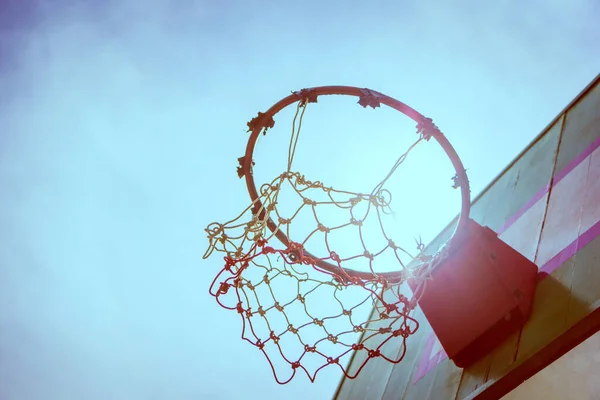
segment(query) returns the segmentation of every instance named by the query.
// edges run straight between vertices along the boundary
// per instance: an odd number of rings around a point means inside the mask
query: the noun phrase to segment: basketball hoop
[[[277,382],[288,383],[300,369],[313,381],[320,370],[330,365],[338,366],[348,378],[355,378],[370,359],[382,358],[391,363],[400,363],[406,351],[386,354],[384,345],[391,340],[404,341],[418,329],[418,323],[411,314],[431,272],[445,258],[468,224],[470,207],[470,190],[467,176],[461,161],[450,143],[433,122],[402,102],[372,90],[345,86],[324,86],[294,92],[248,122],[250,136],[244,156],[239,159],[238,176],[245,179],[252,203],[240,214],[226,223],[212,223],[207,228],[209,246],[204,259],[216,251],[224,255],[224,265],[213,281],[210,291],[220,305],[238,313],[243,320],[242,337],[263,352],[269,361]],[[329,187],[324,182],[310,180],[292,167],[304,115],[309,104],[316,103],[319,97],[329,95],[355,96],[362,107],[376,108],[385,105],[412,119],[416,124],[416,142],[400,156],[385,178],[369,194]],[[424,255],[422,245],[418,246],[419,254],[414,254],[398,245],[386,231],[382,218],[391,200],[391,194],[384,186],[416,144],[432,138],[441,146],[448,156],[456,172],[452,186],[460,190],[462,199],[459,219],[452,237],[433,255]],[[288,169],[257,189],[253,172],[255,146],[260,135],[274,127],[276,114],[294,103],[296,108],[288,152]],[[361,226],[369,218],[379,223],[385,242],[374,251],[368,249],[361,237],[362,246],[352,256],[342,256],[328,241],[329,236],[340,231],[357,232],[362,235]],[[309,210],[314,219],[314,227],[306,237],[294,237],[290,227],[303,210]],[[279,206],[279,195],[284,188],[299,198],[297,210],[284,215]],[[347,371],[340,359],[352,352],[365,352],[365,361],[354,372]],[[378,272],[374,265],[375,260],[383,254],[395,256],[398,268],[392,272]],[[322,222],[320,210],[327,208],[346,216],[343,224],[329,226]],[[353,312],[368,301],[375,308],[370,317],[357,320]],[[322,303],[325,297],[338,308],[322,315],[323,308],[309,305],[312,296]],[[308,248],[307,241],[318,236],[323,236],[325,250],[318,254]],[[286,289],[285,300],[275,294],[277,285],[289,285],[295,289],[293,294]],[[416,288],[413,295],[402,294],[401,286],[410,280]],[[364,262],[364,271],[349,268],[349,263]],[[281,362],[273,362],[274,355],[288,365],[287,372],[280,369]],[[309,332],[320,335],[316,340],[307,340],[303,335]],[[345,340],[354,338],[358,334],[362,335],[358,342]],[[408,264],[401,259],[407,255],[411,258]],[[296,345],[297,351],[287,351]]]

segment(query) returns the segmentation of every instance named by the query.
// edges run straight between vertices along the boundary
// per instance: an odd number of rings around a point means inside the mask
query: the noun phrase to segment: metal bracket
[[[247,173],[252,174],[252,168],[255,164],[254,160],[250,163],[246,165],[246,158],[247,157],[243,156],[239,158],[238,159],[239,166],[237,168],[237,173],[239,178],[243,178]]]
[[[262,133],[266,134],[267,129],[274,127],[275,122],[272,116],[265,118],[266,114],[258,111],[258,115],[252,119],[247,124],[248,128],[248,132],[252,132],[256,130],[262,129],[266,130]]]
[[[318,101],[318,94],[316,94],[314,88],[309,88],[311,89],[302,89],[298,91],[293,92],[294,95],[300,98],[300,104],[303,106],[307,104],[308,103],[317,103]]]
[[[452,187],[453,189],[457,189],[460,187],[462,187],[465,182],[462,181],[457,172],[452,178],[453,183]],[[464,171],[465,176],[466,175],[466,171]]]
[[[362,94],[359,98],[358,104],[365,108],[369,106],[374,109],[380,107],[381,101],[380,102],[381,95],[377,92],[365,88],[360,90]]]
[[[439,129],[433,122],[432,118],[423,117],[416,127],[417,131],[425,141],[429,141],[431,137],[432,137],[434,133],[442,133]]]

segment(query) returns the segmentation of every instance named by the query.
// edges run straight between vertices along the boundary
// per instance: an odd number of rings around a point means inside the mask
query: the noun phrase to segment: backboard
[[[449,360],[423,315],[416,311],[422,327],[412,338],[412,344],[402,363],[394,365],[376,360],[370,362],[355,380],[343,379],[335,395],[336,399],[500,399],[545,367],[600,330],[600,75],[473,201],[471,215],[475,221],[496,231],[501,239],[539,266],[538,283],[531,317],[524,327],[485,357],[466,369],[460,369]],[[429,246],[433,249],[446,241],[454,227],[451,223]],[[361,364],[360,355],[355,355],[349,366]]]

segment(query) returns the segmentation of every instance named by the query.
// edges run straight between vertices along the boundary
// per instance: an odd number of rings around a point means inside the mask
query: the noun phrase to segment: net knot
[[[365,287],[366,284],[365,283],[363,280],[357,277],[352,277],[350,280],[352,284],[353,285],[363,287]]]
[[[404,338],[408,338],[409,334],[410,336],[410,331],[407,329],[400,328],[398,329],[393,331],[393,336],[396,337],[400,336]]]
[[[360,193],[359,195],[350,199],[349,199],[351,206],[354,206],[358,204],[362,199],[362,195]]]
[[[375,358],[381,356],[381,354],[379,350],[374,350],[370,349],[369,351],[368,349],[368,357],[371,358]]]
[[[398,308],[396,304],[392,304],[386,303],[385,306],[387,312],[391,314],[391,313],[399,311],[398,310]]]
[[[352,344],[351,348],[355,351],[362,350],[365,348],[364,344],[360,343],[361,344]]]
[[[244,251],[242,246],[241,246],[233,253],[236,259],[241,259]]]
[[[380,206],[380,202],[379,201],[378,196],[374,195],[370,195],[369,198],[369,200],[373,206],[378,207]]]
[[[350,219],[351,224],[358,226],[362,226],[363,222],[362,220],[358,220],[353,217],[353,218]]]
[[[318,226],[318,230],[322,232],[328,233],[330,232],[330,228],[327,227],[322,224],[319,223]]]
[[[236,308],[237,312],[241,314],[245,312],[245,311],[241,302],[239,302],[236,306]]]
[[[304,348],[305,352],[313,353],[316,352],[316,347],[314,346],[305,345]]]
[[[379,285],[381,286],[381,288],[385,290],[386,289],[389,287],[389,281],[383,277],[379,276],[377,278],[372,281],[375,282]]]
[[[226,271],[231,272],[231,268],[235,265],[237,261],[232,258],[228,256],[227,256],[225,257],[224,258],[225,264],[224,268]]]
[[[339,358],[327,357],[327,363],[330,364],[338,364],[339,362]]]
[[[305,264],[306,265],[311,265],[313,266],[317,264],[317,260],[313,258],[303,255],[302,254],[301,262]]]
[[[303,261],[304,255],[304,249],[302,245],[302,244],[291,242],[288,246],[287,254],[289,259],[292,263],[298,263]]]
[[[229,290],[230,286],[231,285],[225,282],[222,282],[219,287],[218,292],[218,294],[226,294]]]
[[[279,342],[280,338],[276,335],[274,331],[271,331],[270,334],[270,340],[271,338],[276,345]]]
[[[336,252],[332,251],[331,250],[330,255],[331,260],[337,263],[339,263],[341,262],[341,258],[340,257]]]
[[[288,245],[288,249],[291,251],[302,251],[303,249],[303,245],[299,243],[293,242],[292,242]]]
[[[296,182],[298,185],[307,186],[308,186],[309,180],[307,184],[307,181],[304,175],[302,175],[295,173],[297,174],[292,174],[294,175],[292,176],[296,178]]]
[[[276,252],[276,250],[272,247],[268,246],[264,246],[262,249],[263,254],[272,254]]]

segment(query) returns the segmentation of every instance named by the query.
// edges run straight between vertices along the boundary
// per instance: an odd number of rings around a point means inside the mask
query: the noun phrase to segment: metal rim
[[[460,237],[462,232],[466,229],[470,212],[470,190],[468,178],[461,160],[453,147],[442,132],[433,124],[432,120],[427,118],[409,106],[393,98],[378,92],[368,89],[349,86],[322,86],[302,90],[295,92],[276,103],[264,113],[260,114],[248,124],[251,131],[244,156],[239,159],[238,175],[245,178],[248,191],[251,199],[257,210],[262,208],[252,171],[254,149],[258,138],[265,128],[273,126],[273,117],[283,109],[297,102],[316,102],[317,96],[330,95],[342,95],[358,97],[360,105],[364,107],[370,106],[374,108],[382,104],[397,110],[413,120],[418,124],[425,124],[429,129],[427,134],[434,138],[447,154],[456,172],[454,179],[456,187],[460,188],[462,200],[458,223],[451,237],[445,244],[450,246]],[[267,225],[281,243],[287,247],[291,241],[277,226],[273,220],[269,219]],[[311,255],[306,251],[307,255],[318,260],[316,266],[337,275],[339,274],[339,266],[329,263]],[[358,271],[342,267],[348,276],[365,280],[373,280],[374,275],[370,272]],[[399,279],[401,271],[379,273],[377,276],[391,281]],[[261,213],[265,213],[264,209]]]

